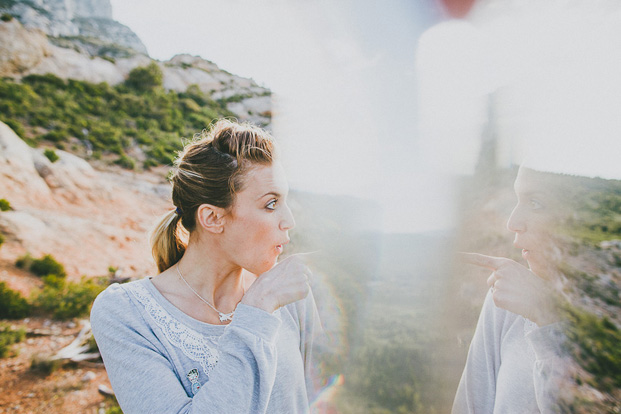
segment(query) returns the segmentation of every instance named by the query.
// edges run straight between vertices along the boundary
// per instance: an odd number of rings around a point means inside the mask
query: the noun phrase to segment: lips
[[[523,259],[528,261],[529,256],[530,258],[531,253],[529,249],[527,249],[521,245],[516,242],[513,243],[513,244],[515,248],[521,249],[522,252],[521,253]]]
[[[278,253],[282,253],[283,249],[284,249],[284,245],[288,244],[289,243],[289,239],[287,239],[287,240],[280,244],[276,246],[276,249],[280,252]]]

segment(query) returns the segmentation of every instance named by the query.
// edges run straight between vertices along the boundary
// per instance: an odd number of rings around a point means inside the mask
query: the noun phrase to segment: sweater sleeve
[[[326,350],[321,349],[325,342],[324,332],[320,320],[315,300],[311,291],[305,299],[296,303],[300,328],[300,351],[303,359],[307,393],[310,404],[316,396],[320,388],[319,367],[318,368],[320,354]]]
[[[502,326],[502,321],[498,320],[498,314],[493,311],[494,305],[491,292],[488,292],[481,312],[469,350],[465,366],[453,404],[452,414],[478,414],[493,413],[496,394],[496,382],[500,361],[500,330]]]
[[[555,323],[550,325],[539,327],[526,334],[526,339],[534,351],[535,355],[535,363],[533,371],[533,380],[535,391],[537,405],[542,414],[553,413],[558,412],[558,404],[561,392],[564,386],[568,384],[569,361],[563,350],[563,346],[565,339],[562,323]]]
[[[112,285],[96,299],[91,312],[92,329],[118,401],[125,414],[140,413],[236,413],[265,413],[275,380],[276,364],[275,342],[281,322],[279,318],[259,309],[241,304],[237,308],[235,318],[225,330],[218,342],[220,354],[218,362],[210,373],[209,379],[192,398],[186,392],[165,348],[157,341],[128,295],[119,285]]]

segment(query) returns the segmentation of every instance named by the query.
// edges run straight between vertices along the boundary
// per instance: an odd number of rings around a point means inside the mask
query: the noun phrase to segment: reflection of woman
[[[558,281],[558,251],[554,235],[560,219],[558,200],[546,185],[538,179],[537,172],[521,167],[514,185],[518,200],[506,227],[515,234],[514,246],[522,250],[522,256],[528,263],[529,269],[510,259],[473,254],[467,254],[466,261],[494,271],[487,281],[490,288],[484,303],[468,355],[466,364],[453,405],[453,413],[525,413],[556,412],[557,395],[565,366],[561,349],[563,335],[558,322],[555,287]]]
[[[311,386],[309,377],[310,349],[317,322],[314,302],[309,292],[306,267],[294,256],[274,266],[288,239],[288,230],[295,226],[292,214],[286,203],[288,188],[281,165],[275,158],[274,142],[268,134],[255,127],[222,121],[213,126],[209,134],[188,145],[178,159],[172,178],[174,210],[165,215],[152,236],[153,253],[160,272],[157,276],[122,285],[112,285],[96,299],[91,317],[94,334],[119,403],[125,413],[221,413],[308,412]]]

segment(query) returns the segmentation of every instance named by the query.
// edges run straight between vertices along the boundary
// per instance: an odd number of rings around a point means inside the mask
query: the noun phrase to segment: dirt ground
[[[51,374],[30,368],[33,360],[44,359],[53,355],[73,341],[82,327],[82,321],[78,319],[67,321],[57,321],[42,317],[32,317],[20,320],[0,320],[0,324],[9,324],[12,329],[24,328],[27,337],[21,342],[12,346],[8,356],[0,359],[0,413],[92,414],[103,414],[108,407],[114,406],[115,400],[98,392],[101,385],[111,389],[107,374],[101,360],[93,362],[87,361],[76,363],[71,362],[59,364]],[[28,297],[33,290],[42,284],[40,279],[33,275],[15,267],[12,263],[0,260],[0,281],[6,282],[10,287]]]
[[[9,321],[13,328],[23,328],[27,331],[26,339],[20,343],[13,345],[9,356],[0,360],[0,413],[64,413],[68,414],[75,413],[95,414],[104,413],[106,409],[114,404],[113,399],[103,395],[97,390],[101,384],[111,389],[103,363],[95,362],[65,363],[49,374],[31,368],[32,361],[41,358],[49,357],[73,341],[81,328],[79,320],[64,322],[54,321],[44,318],[28,318],[23,320]]]

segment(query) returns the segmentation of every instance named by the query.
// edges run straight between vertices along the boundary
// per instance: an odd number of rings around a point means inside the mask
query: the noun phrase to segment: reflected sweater
[[[559,323],[540,327],[528,319],[495,306],[490,290],[486,297],[470,347],[465,368],[461,378],[453,406],[452,414],[513,414],[554,413],[558,412],[557,398],[567,367],[567,360],[563,358],[562,344],[564,337]]]
[[[155,287],[148,278],[122,285],[113,284],[98,296],[91,311],[92,329],[117,399],[124,413],[215,413],[219,414],[266,413],[305,413],[309,411],[309,397],[313,388],[309,374],[313,334],[319,327],[313,295],[271,313],[239,303],[233,321],[228,325],[211,325],[190,317],[171,304]]]

